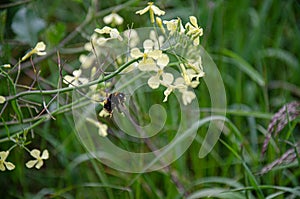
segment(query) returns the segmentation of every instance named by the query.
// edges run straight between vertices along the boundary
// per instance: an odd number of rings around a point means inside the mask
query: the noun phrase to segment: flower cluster
[[[81,64],[81,68],[73,72],[73,75],[68,75],[64,76],[64,83],[71,87],[77,86],[99,78],[103,78],[106,74],[110,74],[112,70],[125,65],[130,62],[122,72],[125,75],[135,70],[137,70],[144,74],[149,74],[147,81],[148,86],[152,89],[164,88],[164,95],[163,102],[167,102],[170,95],[174,92],[180,93],[182,103],[186,105],[190,104],[196,97],[194,90],[200,84],[201,78],[205,75],[197,46],[200,44],[200,38],[203,34],[203,30],[198,24],[196,17],[192,16],[189,17],[189,22],[183,24],[180,18],[168,20],[159,18],[166,13],[152,2],[149,2],[146,8],[136,11],[136,14],[141,15],[149,13],[150,17],[150,21],[153,25],[159,27],[150,30],[148,36],[134,29],[129,28],[122,33],[119,32],[118,25],[122,25],[124,21],[122,17],[114,12],[104,17],[103,21],[106,25],[99,28],[95,28],[94,33],[91,37],[89,42],[84,45],[84,49],[89,53],[80,55],[79,60]],[[104,117],[111,116],[104,107],[104,103],[103,99],[106,99],[104,89],[96,86],[91,86],[87,94],[90,99],[97,99],[98,102],[102,100],[102,111],[99,111],[97,117]],[[100,120],[92,117],[88,117],[84,120],[97,129],[98,135],[105,138],[108,134],[108,126]],[[180,55],[176,54],[178,45],[184,50],[179,51]],[[83,77],[82,74],[87,74],[90,73],[90,78]],[[112,67],[108,71],[106,67]],[[189,44],[184,47],[185,42]],[[121,57],[119,52],[123,53]]]
[[[48,150],[44,150],[42,154],[43,155],[39,155],[42,153],[37,149],[34,149],[30,151],[30,155],[35,158],[35,160],[31,160],[26,163],[26,167],[29,168],[31,168],[35,166],[36,169],[40,169],[43,165],[44,164],[43,160],[45,160],[49,158],[49,155]],[[6,160],[9,154],[9,151],[1,151],[0,154],[0,170],[3,171],[8,170],[12,170],[16,167],[15,166],[13,163],[6,161]]]

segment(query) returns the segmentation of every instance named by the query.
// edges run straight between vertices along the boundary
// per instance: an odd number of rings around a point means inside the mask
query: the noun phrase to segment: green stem
[[[14,100],[20,97],[28,95],[33,95],[40,94],[49,95],[58,93],[63,93],[77,89],[89,87],[89,86],[101,83],[108,80],[112,78],[118,74],[130,65],[135,62],[141,59],[142,58],[137,58],[135,59],[130,61],[122,66],[112,73],[108,75],[103,78],[92,81],[86,84],[84,84],[74,87],[67,87],[60,89],[48,90],[44,90],[40,91],[40,90],[33,91],[29,91],[21,92],[12,96],[10,96],[6,97],[6,101]]]

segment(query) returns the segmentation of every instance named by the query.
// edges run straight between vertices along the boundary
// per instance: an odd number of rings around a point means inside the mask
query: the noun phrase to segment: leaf
[[[28,9],[24,7],[19,10],[13,18],[12,27],[13,30],[16,35],[16,38],[21,41],[33,45],[38,42],[38,34],[41,30],[45,28],[45,21],[37,16],[33,10],[28,10]]]
[[[66,27],[64,23],[57,22],[59,23],[56,23],[47,28],[46,33],[47,41],[49,41],[49,45],[53,45],[53,46],[58,44],[64,37],[66,33]]]
[[[237,54],[232,51],[228,50],[229,49],[225,49],[221,51],[225,56],[229,57],[231,62],[235,64],[237,66],[251,78],[261,86],[264,86],[265,84],[265,82],[263,78],[258,71],[253,68],[250,63],[249,63],[244,59]]]

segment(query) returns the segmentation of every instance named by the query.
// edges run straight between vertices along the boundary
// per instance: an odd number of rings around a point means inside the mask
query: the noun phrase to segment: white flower
[[[13,163],[9,162],[6,161],[6,159],[8,156],[9,155],[9,151],[1,151],[0,154],[0,169],[1,171],[5,171],[7,167],[8,170],[12,170],[16,167],[15,166]]]
[[[142,15],[149,11],[150,15],[151,24],[152,23],[154,23],[155,22],[154,17],[154,15],[160,16],[165,14],[165,11],[160,10],[157,6],[155,6],[153,2],[148,2],[148,6],[141,10],[137,11],[136,10],[136,14]]]
[[[124,21],[122,17],[116,13],[112,12],[112,13],[104,17],[103,20],[105,24],[121,25],[123,22]]]
[[[85,119],[90,123],[94,125],[98,128],[98,132],[100,136],[105,137],[106,137],[108,133],[107,134],[108,126],[105,124],[101,123],[98,121],[96,121],[90,118]]]
[[[193,43],[195,46],[199,45],[200,39],[199,41],[199,37],[203,35],[203,30],[202,28],[198,26],[197,22],[197,18],[193,16],[190,16],[190,22],[188,22],[185,26],[186,30],[187,28],[187,33],[186,33],[187,35],[192,37]]]
[[[181,22],[180,18],[176,19],[173,19],[169,21],[164,20],[163,23],[166,24],[167,27],[168,28],[166,29],[170,31],[170,35],[173,35],[175,32],[184,33],[185,30]]]
[[[30,51],[22,57],[21,61],[23,61],[27,59],[34,54],[36,54],[40,56],[45,55],[46,55],[46,52],[44,52],[46,48],[46,44],[45,46],[44,42],[38,42],[35,47],[35,48]]]
[[[63,83],[64,81],[64,83],[69,85],[69,87],[79,86],[79,85],[88,83],[88,79],[86,78],[80,77],[82,72],[80,69],[78,70],[74,70],[72,74],[74,75],[72,76],[68,75],[64,76]]]
[[[43,160],[45,160],[49,158],[49,154],[48,150],[44,150],[41,157],[40,154],[41,154],[40,150],[36,149],[33,149],[30,153],[31,156],[37,159],[33,160],[31,160],[26,163],[26,167],[31,168],[35,166],[36,169],[40,169],[41,168],[43,164]]]
[[[110,36],[110,38],[104,38],[100,39],[102,40],[106,41],[104,40],[115,39],[119,39],[117,40],[122,41],[123,39],[120,35],[119,31],[115,28],[111,28],[111,27],[106,26],[101,29],[97,28],[94,31],[100,34],[109,34]]]

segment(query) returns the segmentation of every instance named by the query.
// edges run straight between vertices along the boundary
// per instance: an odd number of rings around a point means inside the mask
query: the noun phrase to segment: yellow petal
[[[40,156],[40,151],[38,149],[34,149],[30,152],[31,156],[33,156],[35,158],[39,158]]]
[[[1,171],[5,171],[5,167],[3,163],[3,162],[0,161],[0,169]]]
[[[160,10],[157,6],[153,5],[151,7],[152,11],[153,9],[154,14],[160,16],[165,14],[165,11]]]
[[[39,161],[37,160],[31,160],[27,162],[26,165],[27,168],[31,168]]]
[[[1,151],[0,154],[0,159],[1,157],[0,161],[1,160],[4,162],[9,154],[9,151]]]
[[[35,47],[36,50],[39,51],[44,51],[46,48],[46,44],[45,46],[44,42],[38,42]]]
[[[199,37],[196,37],[193,42],[194,47],[195,46],[198,46],[200,42]]]
[[[139,14],[142,15],[146,13],[150,8],[150,6],[148,6],[143,9],[138,11],[137,10],[135,14]]]
[[[6,166],[8,170],[13,170],[15,167],[16,166],[12,163],[10,162],[5,162],[5,166]]]
[[[43,160],[39,160],[35,167],[35,168],[40,169],[41,168],[43,164]]]
[[[49,157],[49,153],[47,149],[43,151],[41,158],[44,159],[48,159]]]
[[[6,100],[7,99],[3,96],[0,96],[0,104],[3,104]]]
[[[190,16],[190,18],[189,16],[191,24],[195,27],[198,27],[197,20],[198,19],[194,16]]]

